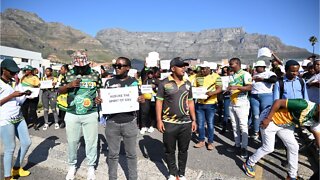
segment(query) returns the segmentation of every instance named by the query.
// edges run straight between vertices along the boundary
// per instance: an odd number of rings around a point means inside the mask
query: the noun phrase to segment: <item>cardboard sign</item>
[[[126,112],[130,112],[139,110],[139,106],[138,97],[139,96],[138,91],[138,86],[134,86],[130,87],[113,88],[107,89],[100,89],[100,94],[102,99],[102,103],[101,105],[103,114],[110,114]]]
[[[51,80],[43,80],[45,81],[40,81],[40,89],[46,89],[53,88],[52,83],[54,82]]]
[[[171,60],[161,60],[160,63],[160,68],[162,69],[169,70],[170,68],[170,64]]]
[[[151,57],[146,57],[146,67],[157,67],[158,65],[158,60],[157,59],[149,58]]]
[[[40,92],[40,88],[35,88],[28,86],[20,86],[22,87],[18,89],[21,89],[24,93],[24,91],[29,90],[32,92],[31,95],[25,97],[31,99],[38,97]]]
[[[207,89],[208,88],[203,87],[192,87],[192,94],[194,99],[206,99],[209,97],[206,95]]]
[[[136,72],[137,74],[137,69],[130,69],[128,73],[128,76],[135,77]]]
[[[152,85],[141,85],[141,92],[142,94],[149,93],[153,93]]]
[[[229,76],[221,76],[222,85],[222,89],[223,91],[227,90],[227,88],[229,85],[229,80],[230,82]]]
[[[258,50],[258,57],[257,55],[258,59],[260,57],[269,57],[269,59],[272,55],[272,54],[269,48],[265,47],[264,47]]]

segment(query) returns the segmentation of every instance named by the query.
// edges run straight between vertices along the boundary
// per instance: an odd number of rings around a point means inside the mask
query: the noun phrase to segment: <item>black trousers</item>
[[[59,109],[59,114],[58,115],[60,124],[61,123],[65,123],[64,119],[65,117],[66,111],[62,111],[64,110]]]
[[[28,125],[32,123],[37,124],[37,118],[38,120],[37,113],[37,106],[39,101],[39,97],[31,99],[26,99],[21,108],[22,108],[22,112],[25,119]]]
[[[165,130],[163,134],[163,141],[165,149],[165,156],[170,175],[178,176],[184,176],[185,174],[186,165],[188,156],[188,151],[189,145],[191,138],[191,123],[182,124],[178,124],[168,123],[164,122]],[[175,155],[176,145],[178,142],[178,168],[177,168]]]
[[[140,106],[140,114],[141,128],[144,127],[156,127],[156,123],[155,106],[155,102],[151,102],[151,100],[145,100],[145,103],[141,103]]]

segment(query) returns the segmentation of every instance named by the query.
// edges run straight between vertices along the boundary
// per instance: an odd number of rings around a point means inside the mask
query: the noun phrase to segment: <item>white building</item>
[[[40,72],[41,73],[43,72],[45,68],[53,66],[52,65],[49,59],[43,59],[41,53],[32,51],[15,48],[4,46],[0,46],[0,54],[1,60],[7,57],[12,58],[17,64],[20,68],[24,68],[26,65],[30,65],[35,68],[37,68]]]

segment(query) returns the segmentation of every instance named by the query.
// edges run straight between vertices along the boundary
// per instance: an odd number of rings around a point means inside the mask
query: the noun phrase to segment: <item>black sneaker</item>
[[[61,121],[60,128],[65,128],[65,124],[66,123],[62,122]]]
[[[241,156],[240,154],[241,158],[247,159],[248,158],[248,154],[247,149],[243,148],[241,150]]]
[[[36,124],[34,127],[35,132],[36,131],[40,130],[39,129],[39,128]]]
[[[234,146],[227,148],[227,151],[233,153],[239,154],[241,148],[236,146],[235,144]]]

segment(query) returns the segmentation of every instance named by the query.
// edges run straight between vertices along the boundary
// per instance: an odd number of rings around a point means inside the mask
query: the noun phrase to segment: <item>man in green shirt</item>
[[[263,144],[253,155],[249,157],[247,161],[243,164],[243,168],[246,174],[251,177],[255,177],[255,171],[253,166],[258,162],[261,158],[270,153],[274,151],[275,138],[276,133],[283,142],[287,149],[289,170],[287,179],[296,179],[297,175],[298,167],[298,156],[299,146],[297,141],[294,136],[294,125],[307,126],[311,126],[312,131],[316,140],[318,147],[320,143],[320,135],[319,112],[320,106],[315,103],[301,99],[280,99],[275,101],[272,107],[266,109],[262,112],[260,116],[260,120],[263,120],[261,124],[262,129],[261,130],[262,140]]]
[[[97,107],[94,100],[99,94],[99,90],[102,85],[102,83],[99,72],[96,71],[90,68],[86,53],[82,51],[78,51],[73,54],[73,62],[74,68],[67,73],[65,77],[61,81],[62,86],[59,89],[59,93],[68,93],[67,102],[68,106],[66,110],[65,120],[68,145],[68,158],[69,170],[65,180],[73,180],[75,174],[77,159],[77,155],[78,145],[82,129],[86,146],[85,148],[86,152],[86,156],[88,159],[88,169],[87,180],[94,180],[95,178],[94,168],[97,157],[98,126],[98,116]]]

